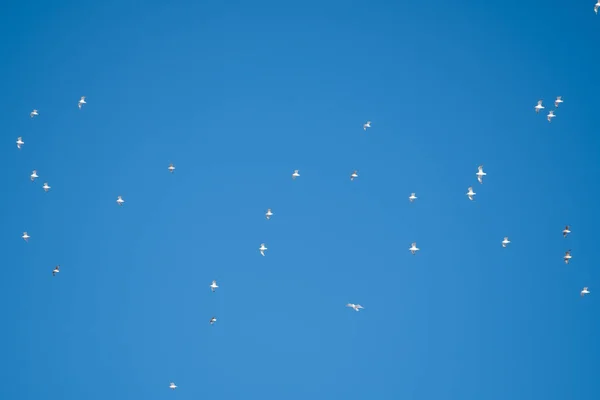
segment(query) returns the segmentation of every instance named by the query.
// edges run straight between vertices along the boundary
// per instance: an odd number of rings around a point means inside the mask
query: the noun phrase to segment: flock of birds
[[[487,174],[483,169],[483,165],[479,165],[476,174],[477,181],[483,185],[483,179]],[[365,308],[361,304],[347,303],[346,307],[351,308],[357,312]],[[420,250],[417,246],[417,242],[412,242],[409,250],[414,256]],[[476,194],[470,185],[466,194],[469,200],[473,201]],[[565,252],[564,259],[565,264],[569,264],[572,257],[570,249]],[[543,100],[539,100],[534,108],[536,113],[544,109]],[[553,103],[556,110],[563,102],[562,97],[558,96]],[[22,137],[18,137],[16,143],[18,149],[22,149],[25,144]],[[567,224],[562,232],[565,239],[571,233],[570,226]],[[86,97],[82,96],[77,104],[80,110],[86,104]],[[268,249],[262,242],[258,250],[263,257]],[[504,237],[501,244],[504,249],[511,243],[508,237]],[[554,110],[550,110],[547,116],[549,123],[556,116]],[[32,183],[38,178],[37,170],[33,170],[30,176]],[[216,280],[213,280],[209,287],[213,293],[218,287]],[[270,220],[274,214],[270,208],[265,213],[266,220]],[[358,178],[358,171],[354,170],[350,176],[350,180],[353,181]],[[52,271],[52,275],[55,276],[60,272],[60,265],[56,265]],[[585,286],[580,293],[582,297],[590,293],[589,288]],[[292,179],[295,180],[300,177],[299,170],[294,170],[292,174]],[[42,187],[45,192],[48,192],[52,187],[45,181]],[[365,132],[371,127],[371,121],[368,121],[362,125]],[[416,193],[412,192],[408,198],[411,203],[417,199]],[[116,202],[119,206],[123,206],[125,200],[119,195]],[[30,114],[31,119],[39,115],[39,110],[35,109]],[[22,238],[27,242],[31,237],[27,232],[23,232]],[[175,170],[175,166],[171,163],[167,169],[172,174]],[[214,315],[208,322],[212,325],[216,323],[217,319]],[[597,13],[600,8],[600,0],[598,2],[593,10]],[[171,382],[169,388],[174,390],[178,386]]]

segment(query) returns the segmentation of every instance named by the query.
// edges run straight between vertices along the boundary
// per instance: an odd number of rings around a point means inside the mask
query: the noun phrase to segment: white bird
[[[563,103],[562,96],[557,96],[557,97],[554,104],[556,109],[557,108],[558,108],[560,103]]]
[[[117,200],[116,201],[119,206],[122,206],[125,201],[122,198],[122,196],[118,196]]]
[[[551,110],[547,116],[548,122],[551,122],[551,119],[555,117],[557,115],[555,115],[553,110]]]
[[[537,105],[533,108],[535,108],[536,113],[539,113],[539,111],[545,108],[542,104],[543,100],[538,100]]]
[[[43,188],[45,192],[48,192],[49,191],[51,187],[49,186],[47,182],[45,184],[44,182]]]
[[[260,252],[262,256],[265,256],[265,250],[266,252],[267,248],[264,243],[262,243],[259,249]]]
[[[571,250],[569,250],[565,252],[565,256],[563,257],[564,259],[565,264],[569,264],[570,259],[572,258],[571,254]]]
[[[16,142],[18,150],[19,149],[21,149],[21,146],[25,144],[24,143],[22,140],[22,137],[18,137]]]
[[[580,293],[582,297],[585,295],[590,293],[590,290],[589,292],[588,287],[584,287],[581,291]],[[600,0],[599,0],[599,4],[600,4]]]
[[[209,322],[212,326],[217,320],[216,317],[213,316],[210,320]]]
[[[30,177],[32,182],[37,178],[38,178],[37,171],[38,170],[33,170],[33,171]]]
[[[473,200],[473,198],[476,194],[477,193],[473,192],[473,188],[469,186],[468,191],[466,194],[468,196],[469,200]]]
[[[171,163],[168,168],[168,170],[172,173],[174,172],[175,168],[173,164]]]
[[[300,176],[299,171],[300,170],[294,170],[293,175],[292,173],[292,178],[295,179]]]
[[[507,246],[508,243],[509,245],[510,241],[509,242],[508,237],[504,237],[503,241],[502,242],[502,247],[506,248]]]
[[[216,282],[216,280],[213,280],[210,286],[210,287],[213,293],[214,291],[215,293],[216,288],[218,288],[219,287]]]
[[[38,112],[38,111],[39,110],[35,109],[30,113],[30,117],[32,118],[39,115]]]
[[[411,193],[411,195],[409,197],[409,201],[412,202],[417,199],[416,195],[415,193]]]
[[[594,11],[597,15],[598,13],[599,8],[600,10],[600,0],[597,0],[599,1],[595,4],[594,9]]]
[[[354,170],[350,177],[351,182],[352,181],[359,176],[358,175],[358,174],[356,169],[355,172]]]
[[[52,273],[54,277],[57,273],[61,272],[59,270],[59,268],[61,266],[58,265],[53,269]]]
[[[366,132],[367,128],[369,128],[371,127],[371,121],[367,121],[363,126],[363,128]]]
[[[566,225],[565,229],[562,231],[564,239],[565,238],[566,238],[569,233],[571,233],[570,228],[570,226],[568,225]]]
[[[483,170],[483,165],[480,165],[478,168],[478,172],[476,173],[478,181],[482,184],[483,182],[483,176],[487,175]]]
[[[269,220],[273,214],[271,209],[269,208],[266,213],[265,215],[267,220]]]
[[[420,249],[416,247],[416,242],[413,242],[411,245],[411,247],[409,249],[413,255],[415,255],[417,251],[421,250]]]
[[[353,309],[358,312],[361,310],[359,309],[364,309],[364,307],[363,307],[359,304],[348,303],[346,306]]]
[[[85,100],[86,96],[81,96],[81,97],[78,103],[78,108],[81,109],[83,105],[83,104],[87,104]]]
[[[27,242],[28,242],[28,240],[30,237],[27,232],[23,232],[22,238]]]
[[[170,389],[174,390],[174,389],[178,387],[174,384],[176,383],[171,382],[169,386]]]

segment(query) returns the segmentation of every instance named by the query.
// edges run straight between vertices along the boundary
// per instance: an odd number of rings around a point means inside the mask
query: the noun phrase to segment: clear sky
[[[499,400],[600,398],[599,341],[600,283],[598,241],[600,174],[598,47],[600,16],[593,13],[594,0],[413,2],[371,1],[201,1],[86,1],[14,2],[0,14],[2,176],[0,299],[4,323],[0,332],[0,398],[9,400],[252,399],[366,399]],[[552,124],[533,110],[538,99],[544,99],[547,112],[558,94],[564,99]],[[488,175],[481,186],[474,175],[482,163]],[[358,313],[344,306],[351,301],[366,307]],[[566,266],[561,257],[572,248],[573,261]],[[421,250],[415,257],[407,250],[414,240]],[[471,203],[464,194],[471,185],[477,194]],[[88,96],[83,110],[76,108],[79,96]],[[564,240],[561,230],[571,224],[573,233]],[[263,241],[269,249],[263,258],[257,249]],[[579,292],[588,285],[592,294],[581,299]],[[35,168],[40,178],[33,184],[28,177]],[[26,144],[19,151],[14,143],[20,135]],[[214,278],[220,287],[215,294],[208,287]],[[348,176],[357,168],[360,177],[352,183]],[[114,202],[119,194],[127,201],[122,208]],[[500,246],[505,235],[513,242],[505,249]],[[370,131],[361,129],[366,119],[373,121]],[[265,220],[266,208],[273,208],[273,219]],[[300,169],[301,178],[291,180],[293,169]],[[32,236],[28,243],[20,239],[24,230]],[[417,192],[418,201],[408,202],[410,192]],[[56,263],[62,272],[51,276]]]

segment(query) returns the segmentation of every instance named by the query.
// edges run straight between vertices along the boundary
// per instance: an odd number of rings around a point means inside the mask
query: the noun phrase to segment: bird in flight
[[[271,209],[269,208],[266,213],[265,215],[267,220],[269,220],[271,218],[273,214]]]
[[[37,171],[38,170],[33,170],[32,174],[30,176],[32,182],[35,181],[36,178],[38,178]]]
[[[352,181],[359,176],[358,175],[358,174],[356,169],[355,172],[354,170],[350,177],[351,182]]]
[[[537,105],[533,108],[535,108],[536,113],[539,113],[539,111],[545,108],[542,104],[543,100],[538,100]]]
[[[119,206],[122,206],[125,201],[122,198],[122,196],[118,196],[117,200],[116,201]]]
[[[580,293],[582,297],[585,295],[590,293],[589,289],[587,288],[589,287],[584,287],[581,291]],[[599,0],[599,4],[600,4],[600,0]]]
[[[39,115],[38,111],[39,110],[35,109],[30,113],[30,117],[32,118]]]
[[[417,199],[416,195],[415,193],[411,193],[411,195],[409,197],[409,201],[412,202]]]
[[[213,316],[210,320],[209,322],[212,326],[217,320],[216,317]]]
[[[265,256],[265,250],[266,252],[267,248],[264,243],[262,243],[259,249],[261,255],[264,256]]]
[[[292,177],[295,181],[296,178],[300,176],[299,171],[300,170],[294,170],[293,175],[292,173]]]
[[[48,192],[49,191],[51,187],[49,186],[47,182],[45,184],[44,182],[43,188],[45,192]]]
[[[600,0],[598,0],[594,7],[594,11],[597,15],[598,13],[599,8],[600,10]]]
[[[473,192],[473,188],[469,186],[468,191],[466,194],[468,196],[469,200],[473,200],[473,198],[476,194],[477,193]]]
[[[174,172],[175,168],[173,164],[171,163],[168,168],[168,170],[172,173]]]
[[[18,137],[16,142],[18,150],[19,149],[21,149],[21,146],[25,144],[24,143],[22,139],[22,137]]]
[[[565,256],[563,257],[564,259],[565,264],[569,264],[571,258],[572,258],[571,254],[571,250],[569,250],[565,252]]]
[[[169,386],[170,389],[174,390],[174,389],[178,387],[174,384],[176,383],[171,382]]]
[[[556,109],[557,108],[558,108],[561,103],[563,103],[562,96],[557,96],[557,97],[554,104]]]
[[[363,128],[366,132],[367,128],[369,128],[371,127],[371,121],[367,121],[363,126]]]
[[[568,225],[566,225],[564,230],[562,231],[564,239],[565,238],[566,238],[568,234],[570,234],[571,233],[570,228],[570,226]]]
[[[421,250],[420,249],[416,247],[417,242],[414,242],[411,244],[411,248],[409,248],[409,252],[410,250],[412,254],[415,255],[417,251]]]
[[[58,272],[59,274],[59,267],[61,266],[57,265],[53,270],[52,273],[54,277]]]
[[[218,288],[219,287],[216,282],[216,280],[213,280],[210,286],[210,287],[213,293],[214,291],[215,293],[216,288]]]
[[[508,237],[504,237],[503,241],[502,242],[502,247],[506,248],[507,246],[510,242],[508,239]]]
[[[551,119],[555,117],[557,115],[555,115],[553,110],[551,110],[547,116],[548,122],[551,122]]]
[[[87,104],[85,100],[86,98],[86,96],[81,96],[81,97],[78,103],[78,108],[81,109],[82,109],[83,104]]]
[[[476,173],[477,177],[477,179],[482,185],[483,181],[483,176],[487,175],[483,170],[483,165],[480,165],[478,168],[478,172]]]
[[[27,242],[28,242],[28,240],[30,237],[27,232],[23,232],[22,238]]]
[[[359,304],[348,303],[346,306],[353,309],[358,312],[362,309],[364,309],[364,307],[363,307]]]

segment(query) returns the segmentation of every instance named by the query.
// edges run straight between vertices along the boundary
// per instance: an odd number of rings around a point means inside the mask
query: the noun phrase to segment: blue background
[[[598,327],[599,259],[597,252],[600,181],[598,51],[600,17],[593,13],[594,1],[510,0],[500,3],[465,0],[452,3],[369,1],[138,2],[108,1],[12,2],[0,16],[2,173],[1,249],[3,270],[0,289],[3,314],[0,398],[5,399],[337,399],[561,399],[600,397]],[[544,118],[557,94],[565,99],[551,125]],[[540,97],[545,100],[546,112],[537,116],[533,108]],[[482,186],[475,179],[479,163],[488,174]],[[414,240],[422,250],[414,258],[407,249]],[[464,194],[471,184],[478,195],[471,203]],[[349,302],[365,306],[359,314],[344,306]],[[562,255],[573,248],[572,264],[564,265]],[[573,233],[565,240],[560,231],[570,223]],[[262,241],[270,248],[264,258],[257,251]],[[77,100],[85,94],[88,104],[78,111]],[[582,299],[578,292],[588,285],[592,294]],[[14,143],[19,135],[26,143],[20,152]],[[214,278],[220,287],[214,295],[208,287]],[[360,177],[351,183],[348,175],[358,168]],[[505,235],[513,242],[504,250],[500,243]],[[34,168],[40,177],[34,184],[28,178]],[[119,194],[127,201],[122,208],[114,202]],[[269,222],[263,216],[268,207],[275,213]],[[366,119],[373,121],[370,131],[361,129]],[[53,279],[51,271],[58,263],[62,271]],[[40,109],[38,118],[28,118],[32,108]],[[32,236],[27,244],[20,237],[24,230]],[[301,178],[291,180],[293,169],[300,169]],[[416,192],[419,200],[409,204],[409,193]],[[48,194],[42,190],[43,181],[53,187]],[[172,380],[180,387],[173,392],[167,387]]]

